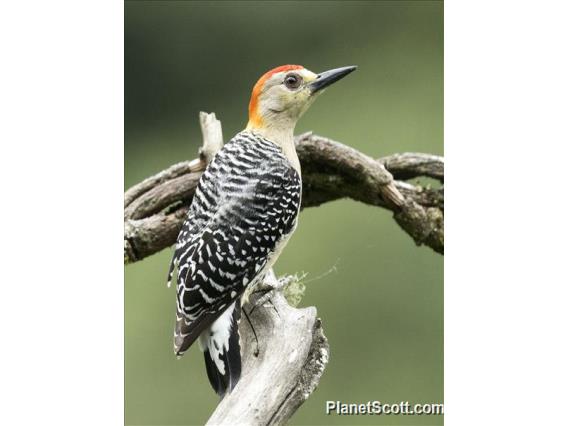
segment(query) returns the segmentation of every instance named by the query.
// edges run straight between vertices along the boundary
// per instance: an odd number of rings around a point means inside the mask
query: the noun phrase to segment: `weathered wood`
[[[300,309],[292,308],[281,293],[277,292],[263,307],[257,307],[249,317],[258,338],[258,346],[254,335],[244,315],[239,326],[242,342],[242,375],[240,381],[232,392],[223,398],[208,421],[206,425],[255,425],[280,425],[286,422],[315,389],[327,364],[329,357],[329,346],[314,307]],[[244,305],[248,313],[252,305]],[[256,297],[250,299],[253,304]]]
[[[309,132],[296,137],[296,146],[302,169],[303,187],[302,208],[313,207],[338,199],[347,197],[357,201],[391,210],[394,218],[401,228],[411,236],[418,245],[424,244],[443,254],[443,216],[444,211],[443,188],[421,187],[401,180],[424,176],[443,181],[443,158],[429,154],[411,153],[396,154],[376,160],[350,147]],[[184,218],[176,213],[180,206],[189,206],[200,176],[207,163],[222,145],[221,123],[211,114],[200,113],[200,121],[204,135],[204,144],[197,159],[177,164],[144,181],[128,190],[125,195],[125,249],[124,257],[126,263],[135,262],[173,244]]]
[[[433,178],[443,182],[444,178],[444,161],[443,157],[428,154],[418,153],[400,153],[378,159],[378,161],[398,179],[410,179],[416,177],[424,176]]]
[[[215,113],[210,113],[200,112],[199,116],[201,129],[203,137],[203,142],[201,147],[199,150],[199,156],[204,164],[208,164],[217,152],[222,148],[223,144],[222,128],[221,123],[216,117]]]

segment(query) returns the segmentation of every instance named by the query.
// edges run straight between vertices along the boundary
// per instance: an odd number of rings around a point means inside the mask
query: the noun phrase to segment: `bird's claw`
[[[268,301],[272,298],[277,291],[280,291],[295,280],[293,276],[286,276],[279,279],[275,276],[273,271],[270,271],[267,275],[263,283],[262,287],[255,292],[264,292],[264,294],[256,300],[250,313],[257,307],[262,306]]]

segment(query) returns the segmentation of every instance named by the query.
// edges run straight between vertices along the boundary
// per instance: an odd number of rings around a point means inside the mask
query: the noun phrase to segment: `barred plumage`
[[[235,307],[239,310],[242,296],[246,289],[256,284],[270,266],[276,254],[296,226],[301,196],[301,178],[276,144],[248,131],[243,131],[235,136],[215,157],[200,179],[186,220],[179,235],[169,277],[177,265],[177,320],[175,330],[174,346],[177,356],[182,355],[203,332],[211,334],[211,326],[227,309],[232,311],[225,320],[236,332],[237,325],[232,313]],[[206,353],[222,376],[225,370],[223,357],[228,351],[226,345],[230,336],[228,334],[218,341],[213,336],[204,336],[200,341]],[[212,338],[213,353],[208,349],[207,338]]]

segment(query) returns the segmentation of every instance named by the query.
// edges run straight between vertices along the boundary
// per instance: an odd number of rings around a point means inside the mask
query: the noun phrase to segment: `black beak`
[[[319,74],[316,80],[309,84],[308,86],[313,94],[336,82],[352,72],[358,67],[356,66],[347,66],[339,68],[326,71]]]

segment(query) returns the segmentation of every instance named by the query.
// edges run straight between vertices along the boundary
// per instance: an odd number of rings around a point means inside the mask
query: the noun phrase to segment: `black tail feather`
[[[213,359],[209,348],[205,348],[204,355],[206,367],[207,375],[212,387],[219,396],[223,397],[227,392],[231,392],[239,381],[241,373],[241,364],[240,341],[238,330],[238,325],[241,313],[240,299],[235,302],[235,308],[232,316],[231,327],[228,344],[228,350],[221,353],[220,358],[224,367],[224,374],[218,369]],[[218,350],[219,348],[213,348]]]

